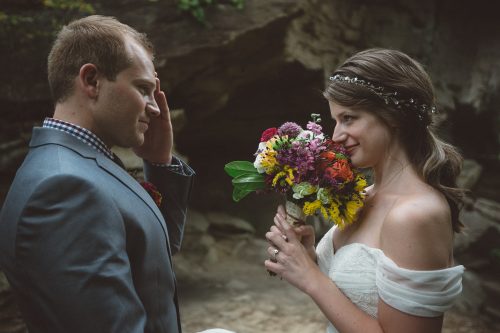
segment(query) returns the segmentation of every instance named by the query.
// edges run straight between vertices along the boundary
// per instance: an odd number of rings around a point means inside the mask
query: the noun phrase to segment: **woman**
[[[460,170],[461,158],[454,148],[438,139],[430,126],[435,107],[433,87],[428,76],[419,63],[399,51],[380,49],[371,49],[355,54],[339,67],[331,78],[324,95],[328,99],[332,117],[336,122],[332,139],[348,148],[354,166],[373,169],[374,184],[366,189],[365,205],[358,214],[356,222],[342,230],[334,227],[323,237],[316,249],[312,227],[306,226],[292,229],[285,221],[285,210],[280,206],[274,220],[275,224],[265,236],[271,244],[268,250],[272,260],[266,260],[265,266],[311,297],[330,322],[327,332],[441,332],[444,313],[461,291],[461,278],[464,268],[453,264],[453,236],[461,229],[458,214],[462,191],[456,188],[455,180]]]

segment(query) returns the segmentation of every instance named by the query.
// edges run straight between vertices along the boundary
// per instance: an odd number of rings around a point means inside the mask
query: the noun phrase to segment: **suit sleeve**
[[[16,244],[16,263],[36,296],[33,302],[40,302],[39,307],[49,309],[42,317],[32,319],[42,325],[47,319],[61,327],[61,332],[138,332],[144,332],[146,317],[144,308],[134,288],[129,261],[126,251],[125,228],[121,215],[111,198],[85,179],[59,175],[46,180],[36,188],[21,216],[18,226]]]
[[[173,164],[177,164],[175,169],[167,167],[155,166],[145,160],[144,165],[144,171],[146,180],[152,183],[157,187],[163,198],[160,209],[165,219],[168,230],[169,238],[172,254],[174,254],[180,250],[184,229],[188,204],[193,183],[193,179],[195,172],[185,163],[174,156]]]

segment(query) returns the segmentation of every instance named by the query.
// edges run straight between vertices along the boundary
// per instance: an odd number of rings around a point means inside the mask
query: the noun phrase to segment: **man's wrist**
[[[182,165],[179,160],[173,156],[172,157],[170,160],[170,163],[161,163],[149,161],[147,159],[147,162],[151,165],[155,167],[164,168],[171,171],[176,171],[178,172],[182,170]]]

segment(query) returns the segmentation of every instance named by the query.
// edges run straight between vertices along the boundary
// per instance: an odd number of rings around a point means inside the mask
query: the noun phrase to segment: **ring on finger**
[[[275,250],[274,248],[272,254],[272,258],[276,263],[277,259],[277,256],[280,251],[279,250],[275,248]]]

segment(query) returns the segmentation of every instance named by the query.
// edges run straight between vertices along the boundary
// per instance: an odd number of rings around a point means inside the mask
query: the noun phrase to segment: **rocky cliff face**
[[[421,61],[429,71],[436,87],[439,105],[445,120],[442,124],[443,134],[462,149],[466,156],[479,162],[480,168],[473,168],[468,178],[474,180],[470,185],[475,195],[500,202],[498,171],[500,152],[500,113],[498,107],[500,100],[500,29],[493,1],[480,0],[457,3],[451,0],[353,0],[247,0],[244,10],[240,11],[228,5],[219,5],[207,11],[208,27],[203,26],[178,11],[174,0],[154,1],[115,0],[103,2],[91,1],[99,14],[116,16],[120,20],[148,33],[157,48],[156,65],[172,109],[184,110],[184,126],[177,129],[176,142],[178,151],[187,158],[198,173],[192,206],[202,211],[213,210],[224,211],[248,219],[261,233],[267,226],[278,198],[253,196],[236,205],[230,200],[231,182],[223,171],[224,164],[235,159],[251,159],[262,130],[290,119],[305,124],[311,112],[323,114],[325,128],[330,128],[327,105],[321,94],[327,77],[337,65],[354,52],[371,47],[383,47],[400,49]],[[40,122],[52,109],[45,77],[45,61],[50,45],[50,35],[43,35],[26,41],[2,35],[0,59],[5,68],[0,83],[0,98],[3,120],[0,124],[0,203],[18,165],[24,156],[32,125]],[[39,1],[7,1],[1,10],[31,11],[32,15],[38,15]],[[498,237],[490,248],[500,247]]]
[[[498,161],[500,146],[498,135],[499,119],[498,111],[500,70],[500,26],[496,23],[492,2],[481,0],[458,6],[451,0],[396,1],[378,1],[260,0],[248,1],[244,10],[240,11],[228,5],[221,5],[207,10],[207,28],[179,12],[174,1],[138,1],[116,0],[103,3],[89,1],[99,14],[112,15],[142,31],[146,31],[157,47],[157,69],[172,108],[185,110],[187,124],[177,136],[177,149],[189,158],[199,174],[196,201],[198,205],[232,205],[228,200],[228,187],[219,185],[227,182],[222,170],[223,163],[236,158],[251,158],[261,130],[290,118],[304,123],[311,112],[323,113],[328,120],[328,111],[320,93],[329,74],[340,62],[356,51],[370,47],[387,47],[401,49],[424,63],[434,79],[441,111],[449,118],[443,127],[444,133],[463,149],[467,156],[484,161]],[[51,113],[52,107],[46,82],[45,61],[52,37],[47,33],[32,36],[31,40],[2,38],[2,44],[9,50],[0,54],[1,63],[7,64],[0,86],[0,101],[3,108],[0,140],[2,183],[8,183],[13,171],[25,154],[22,143],[28,140],[31,126]],[[18,11],[31,9],[37,1],[7,2],[5,10],[8,14],[10,6]],[[221,193],[212,193],[209,201],[205,192],[220,189]],[[40,15],[34,8],[32,16]]]

